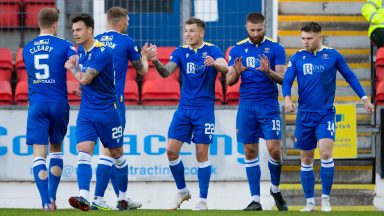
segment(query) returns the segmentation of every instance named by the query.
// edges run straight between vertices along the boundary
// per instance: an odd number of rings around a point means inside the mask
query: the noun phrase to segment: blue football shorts
[[[91,141],[96,142],[99,137],[101,142],[105,148],[115,148],[119,147],[123,145],[122,139],[123,133],[123,128],[121,122],[119,111],[116,109],[110,111],[104,112],[100,112],[80,111],[77,118],[76,135],[77,143],[87,141]]]
[[[34,103],[30,103],[28,110],[27,127],[26,138],[27,138],[26,142],[28,145],[37,144],[42,144],[47,145],[48,143],[55,144],[62,144],[64,138],[66,134],[69,118],[69,107],[68,103],[57,103],[39,102]]]
[[[294,145],[296,149],[305,150],[312,150],[316,148],[318,140],[325,138],[329,138],[335,141],[335,111],[328,112],[324,113],[299,111],[296,118],[295,141],[295,145]]]
[[[281,139],[281,125],[280,108],[278,103],[273,105],[267,104],[247,105],[249,104],[240,104],[238,108],[236,123],[237,137],[237,141],[241,143],[248,144],[258,143],[260,137],[266,140]]]
[[[213,108],[199,109],[184,108],[178,107],[174,114],[168,133],[168,138],[175,139],[183,142],[190,143],[191,141],[196,144],[208,144],[212,143],[215,127],[215,121],[214,110]]]

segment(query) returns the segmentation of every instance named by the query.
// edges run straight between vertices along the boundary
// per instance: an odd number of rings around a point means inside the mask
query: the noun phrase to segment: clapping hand
[[[233,69],[234,67],[234,69],[237,73],[241,73],[245,71],[250,67],[247,66],[246,68],[242,63],[242,57],[237,57],[234,62]]]

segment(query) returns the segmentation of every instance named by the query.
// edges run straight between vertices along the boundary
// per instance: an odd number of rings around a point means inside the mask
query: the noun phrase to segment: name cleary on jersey
[[[44,51],[51,52],[53,49],[53,47],[46,45],[38,45],[33,47],[29,50],[31,54],[34,54],[39,51]]]

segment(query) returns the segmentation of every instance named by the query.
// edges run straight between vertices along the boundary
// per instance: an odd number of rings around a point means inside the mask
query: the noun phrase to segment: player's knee
[[[114,158],[121,157],[123,154],[123,149],[124,148],[121,147],[117,148],[109,149],[110,155]]]
[[[258,152],[257,148],[251,147],[246,147],[245,149],[245,153],[246,159],[253,159],[257,157],[258,156]]]
[[[197,149],[196,152],[196,158],[198,162],[204,162],[208,160],[208,152],[206,150],[202,149]]]
[[[280,148],[273,148],[270,152],[270,154],[271,158],[277,161],[280,161],[281,157],[281,152]]]
[[[326,160],[330,158],[332,158],[332,152],[330,151],[322,151],[320,155],[320,158],[324,160]]]
[[[172,149],[168,148],[167,149],[167,154],[168,160],[172,161],[177,159],[179,157],[179,153]]]
[[[51,174],[57,177],[61,176],[62,170],[59,166],[52,166],[50,170]]]
[[[46,170],[40,170],[38,174],[39,179],[42,180],[46,180],[48,178],[48,174]]]

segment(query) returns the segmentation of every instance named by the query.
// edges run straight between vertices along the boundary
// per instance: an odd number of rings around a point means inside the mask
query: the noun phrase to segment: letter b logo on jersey
[[[195,64],[190,62],[187,63],[187,68],[186,73],[188,74],[192,74],[190,73],[195,74]]]
[[[313,65],[309,63],[305,64],[303,64],[303,71],[304,75],[310,74],[311,76],[313,73]]]
[[[246,60],[246,66],[250,67],[255,68],[255,64],[256,62],[254,57],[247,57]]]

